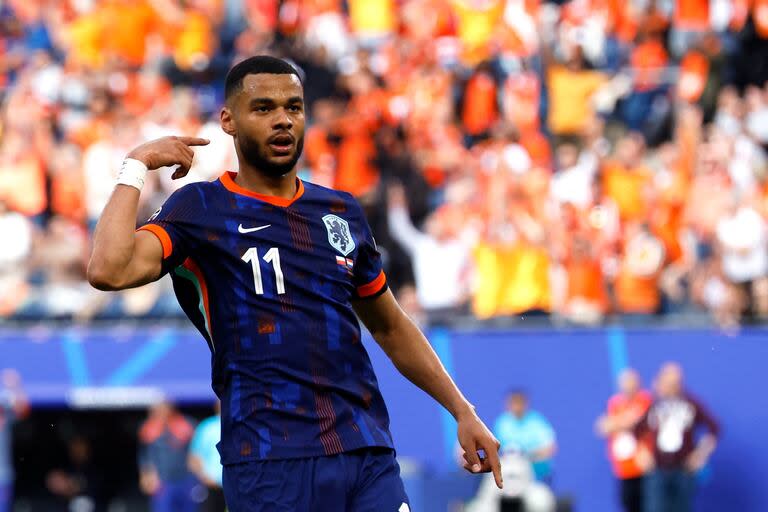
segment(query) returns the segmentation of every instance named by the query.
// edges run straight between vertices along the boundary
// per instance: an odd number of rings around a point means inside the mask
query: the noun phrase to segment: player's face
[[[275,177],[284,175],[293,169],[301,155],[303,147],[305,120],[302,86],[297,76],[290,74],[252,74],[244,77],[242,90],[233,100],[230,112],[232,133],[239,148],[240,156],[250,165],[264,174]]]

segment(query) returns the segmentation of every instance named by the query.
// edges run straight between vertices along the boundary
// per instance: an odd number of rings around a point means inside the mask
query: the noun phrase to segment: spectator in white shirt
[[[456,224],[459,219],[454,219],[444,210],[439,209],[427,218],[424,232],[417,229],[411,221],[403,188],[398,185],[390,188],[388,198],[388,219],[390,233],[412,259],[417,292],[418,301],[431,320],[458,312],[466,305],[469,295],[469,274],[471,258],[471,244],[461,238],[459,234],[460,226]]]
[[[34,231],[31,221],[23,215],[9,209],[4,201],[0,198],[0,240],[7,241],[0,244],[0,317],[12,314],[23,302],[28,293],[29,288],[26,281],[28,272],[28,262],[32,248]]]
[[[728,214],[719,220],[716,233],[722,256],[722,270],[725,277],[730,281],[741,288],[747,303],[752,302],[749,313],[764,317],[768,314],[768,226],[762,216],[753,208],[746,204],[740,204],[739,199],[734,195]]]

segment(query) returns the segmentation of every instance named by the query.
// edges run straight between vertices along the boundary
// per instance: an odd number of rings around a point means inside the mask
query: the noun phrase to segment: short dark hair
[[[244,78],[248,75],[253,74],[291,74],[297,76],[300,82],[302,81],[301,76],[296,68],[286,61],[282,59],[266,55],[256,55],[248,58],[240,62],[230,69],[226,77],[225,84],[225,99],[229,99],[232,95],[241,90]]]

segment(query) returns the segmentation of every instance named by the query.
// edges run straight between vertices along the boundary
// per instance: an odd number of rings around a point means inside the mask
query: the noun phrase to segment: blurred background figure
[[[200,422],[196,428],[190,446],[188,460],[189,468],[206,490],[205,497],[199,508],[199,512],[224,512],[226,508],[222,486],[222,477],[223,471],[217,446],[221,438],[221,405],[217,399],[214,407],[216,414]]]
[[[407,203],[405,192],[401,185],[392,185],[388,191],[388,222],[390,235],[405,251],[411,258],[416,284],[417,298],[420,306],[432,322],[445,323],[459,314],[466,313],[466,308],[469,297],[469,273],[471,257],[471,243],[461,238],[461,220],[448,204],[432,214],[424,221],[426,230],[422,232],[413,225]]]
[[[11,512],[14,478],[13,457],[11,452],[12,444],[12,429],[15,422],[27,416],[29,409],[27,399],[22,387],[21,377],[15,370],[6,368],[0,371],[0,506],[0,512]]]
[[[107,508],[105,488],[106,484],[102,470],[94,465],[91,444],[85,437],[76,436],[67,441],[68,464],[66,467],[53,470],[47,475],[46,482],[47,488],[56,498],[62,512],[105,512]]]
[[[688,512],[692,510],[692,502],[696,487],[696,473],[703,469],[718,444],[719,425],[701,403],[687,392],[683,385],[683,371],[678,364],[669,362],[662,366],[655,380],[656,397],[637,426],[636,431],[641,440],[647,441],[646,466],[653,469],[646,478],[644,498],[646,510],[650,512]],[[701,434],[699,429],[704,429],[705,433]]]
[[[194,433],[194,425],[169,403],[164,401],[151,407],[148,418],[141,427],[139,433],[140,451],[139,455],[140,489],[150,497],[152,512],[195,512],[197,505],[193,500],[194,477],[188,470],[188,453],[190,442]]]
[[[532,467],[527,458],[519,454],[510,453],[501,457],[502,469],[502,474],[504,481],[504,489],[500,490],[494,484],[493,480],[484,476],[476,495],[466,506],[465,512],[556,512],[556,501],[552,492],[547,485],[536,480]]]
[[[550,483],[553,475],[553,458],[557,450],[556,439],[554,429],[544,416],[537,412],[529,409],[527,394],[522,389],[509,392],[506,399],[506,410],[496,419],[493,430],[494,434],[501,444],[500,453],[516,453],[527,459],[532,466],[534,477],[539,481]]]
[[[644,512],[643,501],[645,467],[637,460],[640,450],[639,441],[635,433],[635,427],[644,416],[652,401],[650,393],[643,389],[639,374],[634,369],[625,369],[620,375],[617,383],[619,391],[608,400],[606,413],[597,420],[597,429],[599,434],[608,440],[608,454],[611,461],[614,474],[619,482],[619,493],[621,504],[626,512]]]

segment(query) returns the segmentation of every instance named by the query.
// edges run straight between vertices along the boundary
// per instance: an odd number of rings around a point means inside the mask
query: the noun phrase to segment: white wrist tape
[[[134,187],[141,191],[144,185],[146,175],[148,168],[144,163],[138,160],[130,158],[126,158],[123,162],[117,179],[117,183]]]

